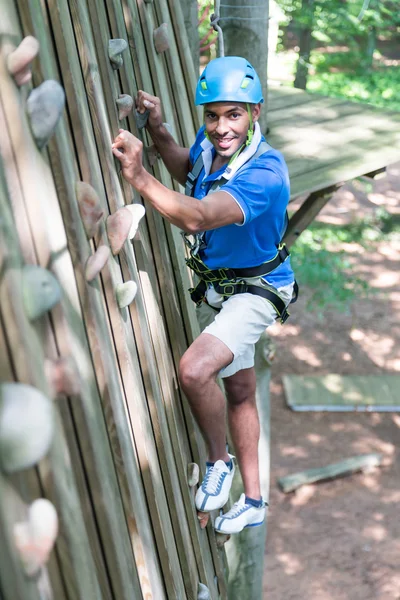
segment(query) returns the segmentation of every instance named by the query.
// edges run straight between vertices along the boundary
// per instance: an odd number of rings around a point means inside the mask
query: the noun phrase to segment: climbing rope
[[[210,23],[213,28],[218,34],[218,53],[219,57],[225,57],[223,32],[221,28],[218,24],[220,20],[220,0],[215,0],[214,5],[214,13],[210,17]]]

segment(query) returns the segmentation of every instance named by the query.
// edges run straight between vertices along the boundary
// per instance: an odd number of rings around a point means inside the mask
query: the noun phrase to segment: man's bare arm
[[[136,100],[137,110],[142,113],[149,110],[149,115],[146,127],[153,141],[155,146],[172,177],[178,181],[181,185],[184,185],[190,168],[189,157],[189,149],[179,146],[166,128],[163,123],[160,99],[145,92],[139,90]]]
[[[230,224],[243,222],[243,214],[241,208],[230,194],[221,191],[210,194],[200,201],[196,199],[174,191],[167,188],[146,171],[142,164],[142,153],[143,145],[137,138],[127,131],[121,130],[114,142],[112,148],[114,154],[120,161],[124,178],[165,218],[171,223],[192,234],[202,231],[214,229]]]

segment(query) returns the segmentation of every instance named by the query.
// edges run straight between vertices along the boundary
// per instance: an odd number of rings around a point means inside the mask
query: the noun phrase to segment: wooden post
[[[246,529],[239,534],[231,536],[230,540],[225,544],[226,555],[229,568],[228,587],[228,598],[244,600],[262,600],[263,594],[262,589],[265,547],[267,530],[267,521],[265,520],[262,526]],[[264,500],[268,503],[270,482],[270,397],[269,393],[270,377],[270,367],[268,361],[271,346],[271,342],[268,334],[264,332],[256,346],[255,366],[257,382],[256,399],[260,422],[259,458],[261,491]],[[237,469],[231,493],[232,500],[236,501],[243,491],[243,485]]]

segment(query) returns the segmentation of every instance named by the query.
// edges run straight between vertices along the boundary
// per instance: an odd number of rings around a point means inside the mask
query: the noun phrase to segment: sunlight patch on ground
[[[318,444],[322,442],[323,441],[323,437],[321,435],[313,433],[311,433],[307,435],[307,439],[313,444]]]
[[[307,363],[311,366],[316,367],[322,366],[322,362],[317,356],[312,349],[304,345],[298,345],[292,349],[293,355],[299,360]]]
[[[315,495],[316,491],[315,486],[309,485],[304,485],[296,491],[291,500],[291,505],[295,507],[303,506],[307,504],[310,499]]]
[[[283,565],[285,573],[288,575],[294,575],[300,572],[304,569],[298,557],[293,554],[289,553],[282,553],[277,555],[277,560]]]
[[[396,348],[394,339],[386,335],[381,335],[375,332],[371,331],[366,332],[359,329],[353,329],[350,333],[351,339],[359,345],[372,362],[382,368],[392,371],[400,371],[400,348]]]
[[[307,451],[303,448],[299,446],[286,446],[282,447],[280,452],[282,456],[289,457],[303,458],[307,458],[309,456],[308,455]]]
[[[387,532],[386,528],[381,525],[369,525],[363,529],[363,535],[368,538],[379,542],[384,540],[387,536]]]

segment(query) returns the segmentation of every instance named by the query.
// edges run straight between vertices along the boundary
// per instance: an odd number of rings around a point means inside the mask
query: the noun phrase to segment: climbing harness
[[[289,316],[285,303],[278,293],[271,286],[265,287],[250,284],[243,279],[266,276],[273,271],[289,257],[290,253],[283,241],[277,247],[277,253],[272,259],[258,266],[246,268],[235,268],[223,267],[216,269],[211,269],[204,263],[199,254],[206,247],[205,232],[201,232],[195,235],[193,243],[184,231],[182,233],[184,240],[189,250],[190,256],[186,261],[187,265],[197,276],[199,280],[196,287],[188,289],[192,299],[198,307],[203,302],[207,302],[206,295],[210,285],[226,300],[233,295],[241,293],[249,293],[263,297],[273,305],[282,324],[286,321]],[[195,185],[204,165],[202,153],[200,153],[191,171],[188,175],[185,187],[185,195],[193,196]],[[244,164],[259,157],[271,148],[266,142],[261,142],[257,150]],[[228,181],[223,177],[214,182],[208,193],[217,191]],[[295,281],[294,293],[291,303],[297,301],[298,289],[297,283]],[[232,168],[230,162],[225,172]],[[288,217],[286,212],[286,229]]]

